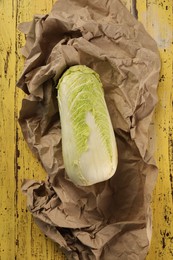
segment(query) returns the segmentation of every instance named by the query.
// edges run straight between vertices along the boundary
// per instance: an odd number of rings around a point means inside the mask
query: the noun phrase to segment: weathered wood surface
[[[21,105],[21,101],[24,96],[23,92],[15,88],[16,82],[21,72],[24,61],[20,54],[20,49],[24,42],[24,37],[17,29],[17,25],[22,22],[31,20],[34,14],[43,14],[49,12],[55,0],[39,0],[35,1],[25,0],[0,0],[0,15],[1,19],[0,28],[0,197],[0,260],[56,260],[65,259],[58,246],[44,236],[33,222],[30,214],[26,209],[26,199],[21,192],[21,184],[24,178],[45,179],[45,173],[38,162],[33,156],[24,141],[17,121],[18,115]],[[144,25],[147,30],[153,37],[157,41],[162,61],[162,66],[158,91],[159,99],[155,114],[154,121],[156,137],[156,150],[155,155],[159,169],[157,184],[154,191],[152,207],[153,209],[153,233],[151,245],[147,260],[173,259],[173,64],[173,4],[172,0],[136,0],[138,1],[123,0],[127,7]]]

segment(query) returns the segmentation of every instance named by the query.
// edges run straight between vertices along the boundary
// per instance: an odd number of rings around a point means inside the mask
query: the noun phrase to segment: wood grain
[[[1,193],[0,208],[0,260],[61,260],[65,259],[58,246],[43,235],[33,221],[31,216],[26,207],[26,200],[21,191],[21,186],[23,179],[30,178],[38,180],[45,179],[45,172],[29,150],[24,140],[19,126],[17,122],[18,115],[21,105],[21,101],[24,96],[23,92],[15,87],[16,82],[22,70],[24,61],[20,53],[20,49],[25,41],[24,37],[17,29],[17,25],[21,22],[32,20],[34,14],[44,14],[49,12],[55,0],[39,0],[35,1],[25,0],[0,0],[0,14],[1,18],[0,33],[0,162],[0,189]],[[147,260],[173,259],[173,86],[173,37],[172,33],[173,29],[173,5],[172,0],[167,0],[163,1],[159,0],[122,0],[133,15],[137,17],[157,42],[162,62],[162,69],[160,75],[160,80],[158,90],[159,101],[155,112],[154,121],[156,137],[156,146],[155,157],[158,165],[159,171],[157,183],[154,191],[152,204],[153,212],[153,233],[151,245]]]
[[[16,231],[15,227],[16,211],[16,186],[15,177],[16,173],[15,162],[16,158],[15,153],[15,128],[16,124],[15,115],[15,101],[14,97],[15,93],[15,62],[16,62],[14,54],[15,52],[15,14],[13,8],[12,2],[8,1],[4,2],[0,2],[0,12],[1,22],[6,26],[4,27],[1,23],[0,30],[1,39],[0,42],[0,163],[1,167],[0,172],[0,191],[1,191],[0,208],[0,259],[5,259],[9,260],[14,259],[15,251],[15,235]],[[7,10],[8,8],[8,12],[3,12],[4,8]]]
[[[158,46],[162,63],[162,67],[160,75],[160,80],[158,90],[159,101],[156,109],[155,116],[156,144],[157,149],[155,155],[159,171],[157,183],[153,195],[153,233],[152,242],[149,255],[147,260],[160,259],[173,259],[173,196],[172,181],[173,171],[171,170],[172,160],[172,144],[173,122],[172,118],[173,114],[172,108],[173,102],[173,52],[173,4],[172,0],[161,1],[161,0],[156,1],[152,0],[153,1],[147,1],[147,29],[156,41]]]

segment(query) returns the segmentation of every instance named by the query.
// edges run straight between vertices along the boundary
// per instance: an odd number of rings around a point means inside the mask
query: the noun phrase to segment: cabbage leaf
[[[98,74],[93,70],[83,65],[77,65],[71,67],[63,74],[58,83],[57,90],[58,88],[58,102],[60,115],[62,138],[62,150],[65,169],[70,179],[77,185],[87,186],[104,181],[112,177],[116,170],[117,166],[117,148],[116,141],[111,121],[105,100],[104,95],[103,87]]]

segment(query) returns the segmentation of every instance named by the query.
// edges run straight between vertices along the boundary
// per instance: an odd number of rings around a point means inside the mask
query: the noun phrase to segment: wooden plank
[[[0,15],[1,19],[0,32],[1,37],[0,38],[0,163],[0,193],[1,191],[0,207],[0,259],[4,260],[9,260],[14,259],[15,253],[15,213],[16,215],[15,208],[16,203],[15,198],[15,181],[16,173],[15,162],[16,158],[15,153],[15,127],[14,112],[15,114],[14,105],[14,97],[15,75],[15,14],[13,9],[13,5],[12,1],[0,1]],[[8,12],[4,11],[8,9]]]
[[[173,213],[172,194],[170,178],[171,175],[170,168],[172,154],[170,154],[171,148],[172,122],[171,118],[172,114],[172,74],[173,70],[172,65],[173,60],[172,56],[173,52],[173,34],[172,36],[173,29],[172,0],[165,0],[164,2],[160,0],[156,1],[152,0],[153,1],[147,1],[147,29],[156,41],[157,42],[162,62],[162,67],[160,75],[160,80],[158,90],[159,101],[156,109],[155,116],[156,140],[156,157],[159,173],[157,182],[153,197],[153,234],[151,248],[147,260],[160,259],[173,259]]]
[[[136,8],[138,12],[138,19],[144,26],[146,30],[147,28],[147,20],[146,22],[147,17],[147,13],[146,10],[147,12],[147,7],[146,0],[141,1],[137,0],[139,1],[136,1]]]
[[[17,162],[18,164],[18,180],[17,187],[18,191],[17,202],[17,210],[18,216],[16,225],[17,229],[17,247],[16,251],[17,259],[38,260],[38,259],[42,260],[65,259],[64,255],[62,254],[57,245],[45,237],[33,221],[30,213],[26,209],[26,200],[25,196],[21,192],[21,186],[24,178],[25,179],[45,180],[46,176],[45,172],[42,168],[40,164],[32,154],[23,138],[19,124],[17,127],[17,133],[18,137],[17,148],[19,151],[20,155]],[[44,14],[48,13],[51,9],[53,2],[46,0],[45,1],[41,0],[34,1],[32,5],[29,0],[22,1],[18,0],[17,3],[17,24],[27,21],[31,21],[35,13],[36,14]],[[16,36],[17,42],[17,49],[18,57],[16,66],[17,70],[17,77],[18,79],[23,68],[23,64],[24,60],[21,56],[20,49],[25,43],[24,35],[18,31]],[[24,94],[22,91],[17,89],[16,92],[16,106],[19,114],[19,112]]]

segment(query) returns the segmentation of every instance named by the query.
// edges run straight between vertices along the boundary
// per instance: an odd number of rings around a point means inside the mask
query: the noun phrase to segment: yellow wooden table
[[[29,178],[38,179],[45,178],[45,173],[38,162],[35,160],[23,139],[20,128],[17,121],[22,99],[24,95],[21,90],[16,89],[15,85],[23,67],[23,59],[20,54],[20,49],[24,42],[24,37],[17,29],[17,25],[21,22],[30,21],[34,14],[44,14],[50,11],[55,0],[0,0],[0,106],[0,260],[56,260],[65,258],[56,245],[44,236],[33,222],[30,214],[26,209],[26,198],[21,192],[21,185],[24,178]],[[173,259],[173,73],[173,4],[172,0],[140,0],[134,1],[130,0],[122,1],[133,14],[136,6],[138,14],[138,18],[144,25],[147,30],[157,42],[162,60],[162,69],[160,75],[160,81],[158,90],[159,100],[155,114],[154,121],[156,136],[156,148],[155,155],[159,169],[157,184],[154,191],[152,207],[153,209],[153,233],[151,245],[147,260],[169,260]]]

